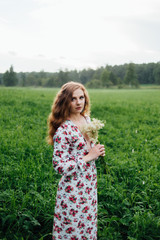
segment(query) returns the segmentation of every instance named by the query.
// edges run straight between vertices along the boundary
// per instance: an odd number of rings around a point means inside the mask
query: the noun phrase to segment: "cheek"
[[[71,111],[75,106],[75,103],[73,102],[71,102],[70,107]]]
[[[85,105],[85,99],[83,99],[83,105]]]

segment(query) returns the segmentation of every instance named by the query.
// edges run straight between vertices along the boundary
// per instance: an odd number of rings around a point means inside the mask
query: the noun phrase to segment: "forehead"
[[[83,90],[79,88],[80,89],[75,89],[77,90],[73,91],[72,97],[76,97],[84,95],[84,94]]]

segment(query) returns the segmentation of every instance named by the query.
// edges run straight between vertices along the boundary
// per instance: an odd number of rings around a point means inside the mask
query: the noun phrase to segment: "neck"
[[[69,119],[75,121],[79,121],[82,116],[79,112],[78,114],[71,114],[69,117]]]

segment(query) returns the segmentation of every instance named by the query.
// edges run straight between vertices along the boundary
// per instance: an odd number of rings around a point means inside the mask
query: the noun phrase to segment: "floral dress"
[[[54,168],[62,177],[59,182],[58,187],[56,199],[54,218],[53,229],[53,234],[52,239],[55,240],[61,239],[76,240],[90,240],[88,239],[97,240],[97,171],[95,163],[95,159],[87,163],[81,158],[88,153],[87,146],[87,142],[78,128],[71,120],[66,120],[57,130],[53,138],[54,142],[53,163]]]

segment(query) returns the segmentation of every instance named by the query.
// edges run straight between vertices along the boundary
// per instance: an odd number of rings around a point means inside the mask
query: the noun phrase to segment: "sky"
[[[79,70],[91,68],[95,69],[102,66],[111,65],[119,65],[130,62],[139,63],[143,63],[156,62],[160,61],[160,0],[0,0],[0,74],[9,69],[12,64],[16,72],[26,72],[37,71],[56,72],[60,70]]]

